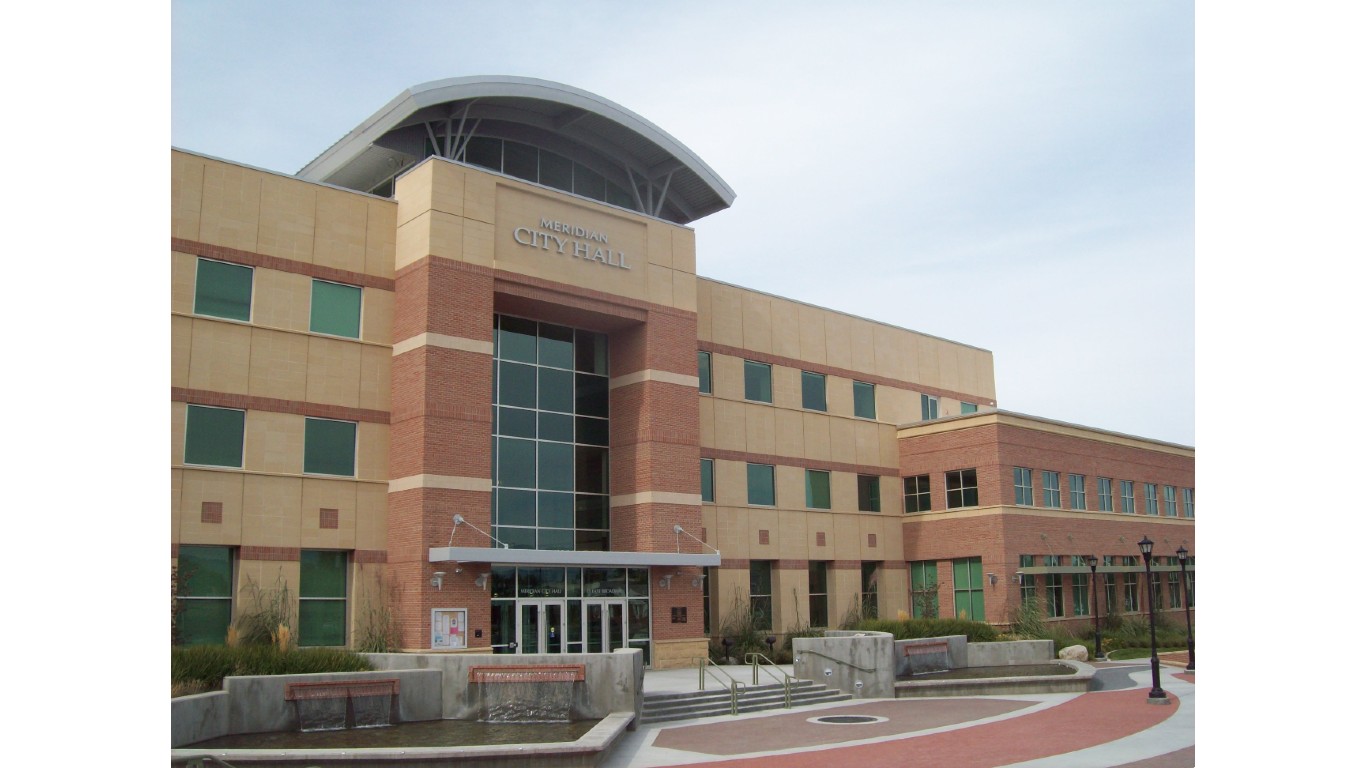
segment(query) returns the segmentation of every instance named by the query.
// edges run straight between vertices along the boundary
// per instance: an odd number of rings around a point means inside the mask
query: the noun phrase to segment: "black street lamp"
[[[1148,608],[1150,628],[1151,666],[1153,686],[1146,701],[1151,704],[1169,704],[1170,702],[1160,685],[1159,674],[1159,663],[1157,654],[1155,632],[1155,617],[1153,609],[1154,599],[1154,587],[1151,568],[1152,550],[1154,543],[1145,536],[1138,544],[1143,557],[1147,579],[1148,593]]]
[[[1097,567],[1099,560],[1095,555],[1090,555],[1085,559],[1091,571],[1091,582],[1094,622],[1095,659],[1099,660],[1102,656],[1102,641],[1099,623],[1099,603],[1097,585]]]
[[[1195,672],[1195,650],[1191,626],[1189,591],[1186,568],[1187,568],[1188,552],[1182,545],[1176,552],[1181,570],[1183,593],[1183,599],[1187,628],[1188,662],[1186,671]]]

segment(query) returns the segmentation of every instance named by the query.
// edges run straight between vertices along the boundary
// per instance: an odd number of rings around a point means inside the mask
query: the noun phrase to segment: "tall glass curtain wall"
[[[639,648],[644,652],[646,664],[650,663],[650,588],[648,568],[536,567],[494,566],[491,570],[491,645],[494,653],[607,653],[623,647]]]
[[[493,477],[492,520],[494,536],[514,549],[605,551],[609,549],[607,336],[509,316],[496,316],[495,325],[493,416]]]

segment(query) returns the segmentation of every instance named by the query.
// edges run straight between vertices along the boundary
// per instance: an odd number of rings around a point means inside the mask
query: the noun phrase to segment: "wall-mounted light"
[[[440,591],[442,588],[445,573],[442,571],[435,571],[430,581],[431,586]]]
[[[692,588],[701,588],[703,580],[701,576],[697,576],[692,579],[691,584]]]
[[[670,588],[672,577],[673,579],[673,574],[669,574],[662,577],[659,582],[659,587],[666,589]]]
[[[490,574],[486,572],[477,576],[474,583],[476,587],[482,589],[486,588]]]
[[[997,583],[997,575],[994,573],[987,573],[988,580],[990,585],[994,587]]]

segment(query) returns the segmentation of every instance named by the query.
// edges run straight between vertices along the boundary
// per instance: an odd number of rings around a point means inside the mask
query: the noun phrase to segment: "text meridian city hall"
[[[513,239],[520,245],[554,252],[558,254],[628,270],[624,252],[612,250],[608,245],[608,239],[606,234],[579,226],[543,218],[539,221],[539,230],[528,227],[517,227],[512,230]]]

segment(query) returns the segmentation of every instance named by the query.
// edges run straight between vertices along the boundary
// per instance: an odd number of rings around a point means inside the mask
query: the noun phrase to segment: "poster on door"
[[[432,609],[432,649],[438,649],[445,650],[466,648],[467,609]]]

